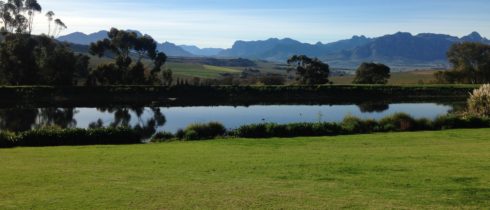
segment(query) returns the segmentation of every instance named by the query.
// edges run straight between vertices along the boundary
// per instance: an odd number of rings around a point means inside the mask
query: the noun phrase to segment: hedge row
[[[42,146],[71,146],[94,145],[108,145],[131,144],[137,144],[141,143],[141,136],[135,130],[127,128],[111,128],[89,129],[69,129],[47,128],[41,129],[28,131],[16,134],[11,132],[6,132],[4,131],[0,132],[0,148],[23,146],[37,147]]]
[[[270,123],[248,125],[242,126],[230,132],[230,135],[242,138],[260,138],[283,137],[318,136],[333,136],[338,135],[361,134],[380,132],[426,131],[465,128],[490,128],[490,118],[470,117],[462,117],[454,115],[440,116],[434,120],[422,119],[415,119],[407,114],[399,113],[384,118],[380,120],[365,120],[350,116],[346,117],[341,123],[295,123],[282,125],[278,124]]]
[[[245,125],[233,130],[226,131],[223,126],[218,123],[200,124],[190,126],[183,130],[179,130],[176,134],[166,132],[158,133],[153,137],[152,142],[159,142],[173,140],[206,140],[224,136],[242,138],[261,138],[284,137],[332,136],[340,135],[361,134],[380,132],[426,131],[465,128],[490,128],[490,118],[472,117],[464,117],[453,115],[440,116],[434,120],[422,119],[415,119],[408,114],[398,113],[379,120],[362,119],[352,116],[347,116],[341,123],[328,123],[324,122],[318,123],[299,123],[281,124],[269,123]]]

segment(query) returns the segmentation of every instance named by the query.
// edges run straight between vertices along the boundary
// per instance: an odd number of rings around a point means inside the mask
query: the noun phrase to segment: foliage
[[[161,72],[161,67],[165,64],[167,57],[163,52],[159,52],[156,50],[157,44],[149,35],[139,36],[134,32],[125,31],[112,28],[108,34],[108,38],[91,44],[90,49],[91,54],[101,57],[105,55],[108,51],[114,54],[116,60],[114,64],[103,64],[97,67],[92,74],[89,85],[95,85],[99,84],[106,85],[129,84],[137,85],[148,84],[153,84],[157,78],[157,74]],[[153,60],[153,69],[146,69],[142,62],[143,57]],[[136,57],[137,61],[133,65],[133,57]]]
[[[354,84],[387,84],[390,77],[390,68],[387,66],[383,64],[371,63],[362,63],[356,71],[356,73],[355,77],[353,81]]]
[[[475,115],[478,116],[490,116],[490,84],[485,84],[478,89],[474,90],[470,97],[468,101],[468,108],[469,114]]]
[[[0,43],[0,74],[4,83],[12,85],[42,85],[69,86],[74,84],[74,79],[75,73],[80,74],[87,71],[88,65],[87,56],[75,55],[66,45],[61,44],[50,38],[45,36],[34,36],[19,34],[6,34],[3,42]]]
[[[324,63],[316,58],[312,59],[304,55],[295,55],[287,60],[288,65],[292,66],[293,69],[289,69],[295,71],[297,75],[297,79],[300,84],[308,85],[312,85],[325,84],[329,82],[328,78],[330,73],[330,69],[328,64]]]
[[[13,147],[15,146],[17,142],[19,137],[14,133],[13,132],[5,131],[0,131],[0,148],[4,148]]]
[[[453,70],[449,71],[441,72],[436,73],[436,77],[439,82],[452,83],[460,83],[481,84],[490,82],[490,45],[487,45],[479,43],[457,43],[452,46],[448,52],[448,58],[453,66]]]
[[[173,139],[177,137],[173,134],[169,132],[159,132],[153,136],[151,140],[151,142],[157,142],[168,141]]]
[[[411,131],[434,130],[438,130],[462,128],[486,128],[490,127],[490,118],[480,117],[465,117],[453,115],[443,116],[437,118],[433,121],[426,119],[416,119],[404,113],[397,113],[377,121],[369,119],[362,119],[352,116],[348,116],[340,123],[294,123],[282,125],[272,123],[256,124],[241,126],[231,132],[234,136],[244,138],[260,138],[283,137],[316,136],[326,136],[341,135],[358,134],[378,132],[396,132]]]
[[[224,136],[226,132],[226,128],[221,123],[215,122],[211,122],[209,123],[204,124],[198,123],[192,124],[187,127],[183,130],[184,134],[183,139],[186,140],[196,140],[207,139],[211,139],[215,138],[219,136]]]
[[[65,146],[88,145],[111,144],[136,144],[141,143],[141,136],[132,129],[126,128],[111,128],[85,129],[62,129],[54,127],[43,128],[22,132],[17,135],[10,133],[2,132],[0,139],[4,143],[6,138],[8,142],[14,142],[9,145],[2,144],[1,146],[29,146],[33,147],[44,146]]]
[[[284,76],[275,74],[270,74],[268,75],[262,76],[259,81],[260,81],[261,84],[266,85],[284,85],[286,82],[286,80]]]

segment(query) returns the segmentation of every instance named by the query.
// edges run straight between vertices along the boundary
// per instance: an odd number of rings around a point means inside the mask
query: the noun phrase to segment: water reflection
[[[362,113],[381,113],[389,109],[390,107],[390,105],[389,104],[381,103],[363,103],[357,105]]]
[[[32,109],[20,108],[14,108],[0,109],[0,130],[22,131],[49,126],[55,126],[63,128],[92,128],[125,126],[130,127],[140,132],[144,138],[148,138],[158,131],[165,131],[174,132],[192,123],[201,122],[217,121],[222,123],[228,128],[234,128],[246,124],[269,122],[280,123],[303,122],[316,122],[320,121],[331,122],[341,121],[347,115],[352,115],[362,118],[380,119],[385,116],[398,112],[408,113],[417,118],[433,118],[465,107],[458,104],[445,105],[432,103],[398,104],[368,103],[355,105],[274,105],[234,106],[170,107],[113,107],[91,108],[36,108]]]
[[[160,108],[146,108],[143,107],[139,108],[97,108],[98,112],[103,113],[109,113],[113,114],[113,120],[107,126],[104,122],[100,117],[97,121],[89,123],[88,128],[112,127],[129,127],[134,129],[140,133],[144,138],[148,138],[157,132],[157,129],[164,126],[166,122],[166,118],[162,113]],[[151,111],[151,117],[144,117],[143,115],[147,109]],[[135,116],[134,120],[131,119]]]

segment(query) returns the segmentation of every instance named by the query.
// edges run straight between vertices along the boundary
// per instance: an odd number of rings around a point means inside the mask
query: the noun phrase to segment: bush
[[[485,84],[487,85],[484,85],[478,89],[474,90],[470,97],[468,101],[468,108],[469,114],[480,116],[490,116],[490,84]]]
[[[270,137],[267,131],[267,124],[252,124],[250,125],[243,125],[233,131],[235,132],[233,132],[235,136],[245,138],[261,138]]]
[[[435,119],[433,125],[434,123],[434,129],[441,130],[447,129],[468,128],[483,128],[490,127],[490,118],[484,117],[478,117],[474,116],[464,117],[465,118],[455,115],[448,115],[444,116],[441,116]]]
[[[158,142],[167,141],[171,140],[175,138],[175,135],[171,134],[173,133],[165,132],[160,132],[156,134],[152,137],[151,142]]]
[[[22,133],[18,142],[18,146],[66,146],[89,145],[103,145],[134,144],[141,143],[141,136],[133,130],[128,128],[113,128],[83,129],[68,129],[47,128],[28,131]]]
[[[199,134],[194,130],[186,130],[183,137],[183,140],[188,141],[198,140],[202,140],[203,138],[199,136]]]
[[[12,147],[16,146],[18,140],[18,136],[14,133],[6,131],[0,131],[0,148],[5,148]]]
[[[344,132],[345,133],[349,134],[362,133],[369,133],[374,131],[377,126],[377,122],[373,120],[363,120],[354,116],[346,116],[342,122],[341,121],[341,126]]]
[[[216,122],[209,122],[211,123],[204,124],[198,123],[189,125],[185,130],[184,128],[184,133],[185,133],[183,137],[185,140],[192,140],[209,139],[213,139],[219,136],[224,136],[226,133],[226,129],[223,124]]]
[[[416,130],[417,126],[416,125],[416,120],[409,115],[404,113],[396,113],[396,114],[384,118],[379,121],[379,131],[412,131]]]
[[[185,133],[183,129],[179,129],[175,134],[175,136],[176,138],[181,140],[185,138],[184,137]]]

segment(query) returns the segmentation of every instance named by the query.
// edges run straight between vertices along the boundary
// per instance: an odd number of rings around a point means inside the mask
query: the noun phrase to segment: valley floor
[[[484,209],[490,205],[490,129],[474,130],[455,130],[435,132],[398,133],[314,138],[235,140],[218,140],[212,141],[119,146],[60,147],[0,149],[0,209],[190,209],[238,209],[249,208],[272,209],[305,209],[350,208],[368,209],[405,208],[448,209],[455,208]]]

